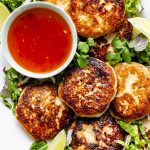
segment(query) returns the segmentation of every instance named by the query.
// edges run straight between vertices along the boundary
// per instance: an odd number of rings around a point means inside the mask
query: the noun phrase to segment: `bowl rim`
[[[1,40],[2,52],[7,61],[15,70],[24,75],[28,77],[41,79],[44,78],[52,77],[60,73],[61,72],[70,64],[74,57],[76,52],[77,46],[77,32],[74,24],[70,16],[61,8],[53,4],[46,2],[31,2],[27,4],[25,4],[19,7],[10,14],[6,20],[2,28],[1,36]],[[57,13],[63,17],[68,24],[72,34],[72,48],[70,54],[68,58],[61,66],[54,70],[49,72],[43,73],[38,73],[27,70],[17,63],[11,54],[8,47],[7,36],[8,38],[8,32],[11,25],[16,18],[17,17],[24,12],[34,8],[46,8],[51,10]]]

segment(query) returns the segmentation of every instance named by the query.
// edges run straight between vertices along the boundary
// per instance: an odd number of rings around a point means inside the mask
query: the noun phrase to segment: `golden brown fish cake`
[[[108,108],[110,104],[110,103],[114,98],[116,93],[116,89],[117,83],[116,77],[112,67],[105,63],[95,58],[90,58],[89,61],[89,65],[84,68],[73,68],[69,70],[68,71],[65,76],[63,81],[62,82],[59,87],[58,94],[62,101],[68,105],[69,107],[73,109],[76,114],[82,117],[98,117],[102,115]]]
[[[71,125],[70,130],[72,130],[72,139],[71,146],[73,150],[121,150],[123,147],[115,142],[118,140],[124,141],[125,139],[125,133],[119,126],[116,122],[114,118],[113,119],[109,113],[105,113],[105,114],[100,117],[101,118],[93,119],[89,119],[79,118]]]
[[[125,14],[124,9],[124,0],[78,0],[46,0],[59,6],[63,8],[69,14],[73,21],[76,27],[78,34],[84,37],[91,37],[96,38],[112,32],[119,28],[119,27],[124,19]]]
[[[61,129],[65,127],[71,123],[73,117],[73,113],[66,105],[62,103],[57,95],[57,89],[55,86],[47,84],[40,84],[38,85],[31,85],[26,87],[19,99],[16,109],[16,116],[18,120],[25,130],[33,137],[38,140],[46,140],[54,137]]]
[[[113,101],[111,105],[111,112],[114,117],[124,119],[122,120],[131,121],[140,119],[144,117],[148,114],[150,113],[150,70],[148,70],[148,68],[138,63],[134,63],[134,62],[130,64],[124,63],[117,64],[114,68],[115,71],[117,76],[118,84],[117,93],[116,97]]]

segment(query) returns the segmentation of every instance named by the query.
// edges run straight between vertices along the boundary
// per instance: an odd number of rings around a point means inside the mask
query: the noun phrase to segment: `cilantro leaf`
[[[95,45],[95,42],[93,38],[88,38],[87,41],[88,46],[90,46],[90,47]]]
[[[24,1],[25,0],[0,0],[0,2],[7,6],[8,7],[10,11],[12,11],[19,7],[20,6],[21,6]]]
[[[45,141],[34,141],[31,146],[30,149],[31,150],[47,150],[48,149],[47,142]]]
[[[81,68],[82,68],[86,67],[88,63],[89,63],[87,59],[82,56],[79,56],[77,60],[78,63]]]
[[[85,54],[89,52],[89,47],[87,43],[85,42],[83,42],[79,41],[78,46],[78,50],[82,52],[82,53],[86,53]]]
[[[112,42],[113,47],[117,50],[118,53],[118,50],[123,48],[126,47],[126,40],[124,39],[121,40],[117,37],[115,37]]]
[[[144,65],[150,65],[150,43],[146,37],[141,34],[132,41],[130,42],[124,39],[120,39],[117,37],[114,38],[112,42],[112,46],[114,47],[115,52],[113,53],[109,52],[106,56],[106,59],[110,65],[114,66],[115,65],[118,63],[123,61],[127,63],[131,63],[131,61],[133,61],[141,63]]]
[[[106,59],[109,61],[113,60],[113,59],[117,60],[122,61],[122,59],[120,55],[120,53],[114,53],[110,52],[106,55]]]
[[[131,63],[131,55],[129,49],[125,48],[123,52],[122,51],[122,56],[123,60],[127,63]]]
[[[95,45],[94,39],[93,38],[89,38],[85,41],[81,41],[78,37],[78,45],[76,54],[74,62],[75,61],[76,63],[74,64],[78,64],[76,65],[82,68],[86,67],[88,65],[89,61],[88,62],[89,55],[88,53],[90,52],[90,48]]]

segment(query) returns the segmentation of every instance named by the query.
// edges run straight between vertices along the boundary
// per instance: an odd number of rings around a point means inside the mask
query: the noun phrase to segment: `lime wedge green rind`
[[[60,131],[50,144],[48,146],[48,150],[64,150],[66,142],[66,135],[65,130],[61,130],[63,131]]]
[[[129,21],[133,26],[133,37],[134,37],[139,34],[142,33],[150,40],[150,20],[140,17],[134,17],[136,18],[132,18],[128,19]]]

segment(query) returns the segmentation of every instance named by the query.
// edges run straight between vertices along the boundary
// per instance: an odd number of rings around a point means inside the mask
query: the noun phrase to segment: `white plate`
[[[31,144],[33,140],[34,139],[31,139],[29,135],[21,128],[12,112],[7,108],[5,107],[1,101],[0,102],[0,150],[29,150]],[[4,82],[4,76],[2,70],[4,66],[9,66],[5,59],[4,58],[0,49],[0,88],[1,90]],[[150,19],[150,9],[149,11],[150,1],[148,0],[142,0],[142,3],[144,7],[144,10],[142,15],[146,18]]]

